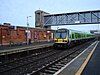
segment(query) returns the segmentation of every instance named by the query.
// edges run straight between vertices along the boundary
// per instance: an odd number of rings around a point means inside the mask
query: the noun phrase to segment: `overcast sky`
[[[52,14],[53,12],[53,14],[56,13],[54,14],[59,13],[65,13],[74,12],[83,11],[96,10],[100,10],[100,1],[98,0],[0,0],[0,23],[3,23],[8,22],[12,24],[12,25],[19,26],[26,26],[26,17],[29,16],[33,16],[29,18],[30,27],[35,27],[35,14],[34,12],[39,9],[40,9],[47,12]],[[78,26],[66,26],[70,29],[81,30],[89,31],[87,30],[94,29],[98,29],[98,24],[96,25],[92,25],[86,26],[88,25]]]

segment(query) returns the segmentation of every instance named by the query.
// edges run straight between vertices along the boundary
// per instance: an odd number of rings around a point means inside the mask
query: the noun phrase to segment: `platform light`
[[[50,31],[47,31],[47,33],[50,33]]]
[[[28,16],[26,17],[27,19],[27,31],[26,29],[27,35],[27,46],[29,43],[29,39],[28,36],[29,38],[28,34],[30,33],[29,28],[29,17],[33,17],[32,16]]]

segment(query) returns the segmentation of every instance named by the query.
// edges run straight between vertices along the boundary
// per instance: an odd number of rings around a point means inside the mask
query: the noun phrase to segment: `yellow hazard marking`
[[[90,53],[87,58],[84,62],[80,68],[76,73],[75,75],[81,75],[82,72],[89,61],[89,59],[90,59],[92,55],[95,50],[95,48],[98,46],[96,45],[100,42],[97,42],[97,43],[93,49]]]

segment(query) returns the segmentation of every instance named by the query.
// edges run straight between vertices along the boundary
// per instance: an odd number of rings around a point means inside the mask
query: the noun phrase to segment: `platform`
[[[71,61],[63,67],[53,75],[81,75],[82,72],[88,62],[91,56],[91,57],[96,48],[97,49],[98,48],[97,45],[98,45],[99,41],[96,41],[90,45],[90,46],[86,48],[86,49]],[[85,74],[85,75],[90,75],[90,74]],[[98,57],[97,61],[100,58]],[[96,74],[96,75],[100,75],[100,74]],[[99,53],[100,53],[100,50]],[[83,75],[84,75],[84,72]],[[92,74],[95,75],[95,74]],[[97,48],[96,47],[97,47]],[[99,67],[99,66],[98,67]],[[93,68],[93,67],[92,67]],[[95,69],[95,68],[94,68]]]
[[[52,46],[53,44],[53,42],[37,42],[33,43],[29,45],[22,45],[18,46],[6,47],[2,47],[0,50],[0,55],[5,55],[14,53],[26,51],[27,49],[27,51],[30,50],[41,48],[46,47]]]
[[[100,42],[99,42],[90,60],[86,66],[82,73],[82,75],[100,75]]]

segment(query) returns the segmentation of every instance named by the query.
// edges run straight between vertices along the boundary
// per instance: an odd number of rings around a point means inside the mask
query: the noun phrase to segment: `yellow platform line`
[[[89,59],[90,59],[92,55],[95,50],[95,49],[97,46],[99,42],[97,42],[97,43],[93,49],[90,53],[87,58],[84,62],[80,68],[76,73],[75,75],[81,75],[82,72],[89,61]]]

